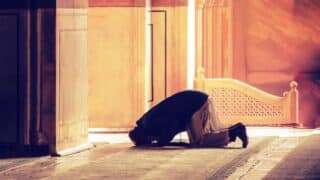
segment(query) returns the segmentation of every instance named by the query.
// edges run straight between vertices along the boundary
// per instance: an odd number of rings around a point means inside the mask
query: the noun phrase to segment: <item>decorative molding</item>
[[[196,2],[196,7],[201,8],[204,6],[205,2],[205,0],[196,0],[195,4]]]
[[[90,149],[94,147],[93,144],[89,143],[84,143],[86,144],[82,144],[82,145],[71,148],[56,152],[57,153],[52,155],[60,156],[64,156],[73,154],[77,153]]]
[[[164,95],[166,99],[167,95],[167,33],[168,35],[167,28],[168,25],[166,24],[168,23],[167,18],[167,10],[152,10],[148,12],[155,13],[164,13],[165,22],[164,23],[165,29],[164,31],[165,35],[164,33],[165,41],[165,55],[164,74],[165,78],[164,76],[165,83],[164,88]]]
[[[150,97],[148,97],[148,102],[153,102],[154,98],[154,64],[153,66],[154,60],[154,53],[153,49],[154,45],[153,47],[154,39],[153,37],[154,33],[153,24],[149,24],[150,28],[150,41],[151,39],[150,46],[151,46],[150,49],[151,53],[150,54],[150,62],[151,60],[150,64],[151,68],[150,66],[150,77],[151,75],[150,80],[151,80],[150,83],[151,88]]]
[[[61,82],[61,68],[62,70],[61,63],[61,58],[62,60],[61,54],[62,50],[61,49],[62,47],[61,42],[61,38],[62,40],[61,34],[65,32],[87,32],[87,29],[82,28],[84,29],[78,28],[80,29],[75,29],[69,28],[71,29],[60,29],[58,35],[59,38],[59,42],[58,47],[59,45],[59,51],[58,55],[59,59],[59,68],[57,72],[57,74],[59,81],[59,87],[58,91],[59,97],[58,95],[59,103],[57,103],[58,109],[58,121],[60,121],[56,124],[62,125],[64,122],[63,123],[62,112],[62,101],[61,97],[62,99],[61,91],[62,93]]]
[[[229,4],[229,0],[204,0],[205,2],[205,6],[210,7],[225,7],[229,6],[230,2]]]

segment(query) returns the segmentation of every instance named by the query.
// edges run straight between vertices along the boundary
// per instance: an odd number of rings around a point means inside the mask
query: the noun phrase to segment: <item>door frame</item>
[[[151,90],[150,93],[147,98],[148,108],[150,108],[152,103],[154,100],[154,91],[155,85],[154,78],[155,74],[154,67],[155,69],[154,62],[154,25],[152,22],[152,13],[163,13],[164,17],[164,90],[164,98],[168,97],[167,96],[167,86],[168,82],[167,75],[168,62],[167,53],[167,40],[168,34],[167,30],[168,24],[167,14],[167,10],[163,9],[163,10],[154,9],[148,11],[148,16],[150,16],[151,22],[150,21],[147,27],[148,29],[150,26],[150,34],[148,34],[150,37],[150,49],[147,49],[150,51],[150,55],[148,65],[149,63],[151,67],[149,67],[150,71],[149,77],[150,76],[151,76],[149,81],[147,82],[148,84],[148,89],[152,89]],[[148,91],[149,94],[149,90]]]

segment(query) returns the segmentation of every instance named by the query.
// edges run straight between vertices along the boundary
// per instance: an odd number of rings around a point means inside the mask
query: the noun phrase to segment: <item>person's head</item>
[[[133,143],[137,146],[150,145],[152,143],[152,139],[148,136],[142,128],[136,127],[134,129],[129,132],[129,137]]]

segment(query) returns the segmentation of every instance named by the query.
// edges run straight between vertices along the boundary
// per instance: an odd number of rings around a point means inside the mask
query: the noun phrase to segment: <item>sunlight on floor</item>
[[[247,131],[249,137],[264,137],[268,136],[289,137],[294,137],[309,136],[315,134],[320,134],[320,129],[305,129],[301,128],[279,127],[249,127],[248,126]],[[122,143],[128,143],[131,141],[128,137],[127,133],[89,133],[89,142],[94,143],[105,143],[109,144]],[[185,141],[188,139],[187,135],[188,134],[184,132],[175,136],[174,141]]]
[[[248,130],[248,134],[250,137],[269,136],[289,137],[296,137],[305,136],[309,136],[313,134],[320,134],[320,129],[307,129],[299,128],[281,127],[249,127]]]
[[[130,140],[127,134],[128,133],[89,133],[89,134],[88,138],[90,143],[106,143],[110,144],[121,143],[126,143],[130,142]]]

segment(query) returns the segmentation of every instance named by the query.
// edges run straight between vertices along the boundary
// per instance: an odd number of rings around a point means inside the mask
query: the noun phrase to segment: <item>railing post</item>
[[[196,77],[194,81],[194,87],[195,89],[204,90],[204,86],[205,76],[204,68],[202,67],[198,67],[197,70]]]
[[[298,84],[296,81],[291,81],[290,84],[290,90],[289,94],[290,102],[290,118],[298,125],[300,125],[299,120],[299,108],[298,110],[299,102],[298,92],[297,88]]]

